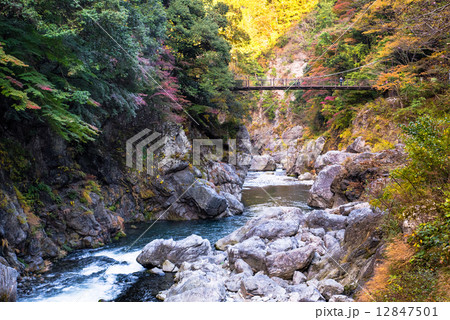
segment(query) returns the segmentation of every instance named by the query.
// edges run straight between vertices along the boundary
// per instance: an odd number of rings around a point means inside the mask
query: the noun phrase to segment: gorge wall
[[[14,268],[20,272],[42,271],[50,265],[52,260],[62,257],[73,249],[98,247],[118,237],[124,236],[124,223],[133,223],[158,219],[169,220],[212,219],[242,213],[241,189],[251,158],[248,133],[244,126],[236,128],[236,150],[240,165],[228,164],[226,158],[215,161],[209,160],[211,151],[203,150],[201,166],[192,166],[192,138],[208,138],[195,127],[185,128],[178,124],[162,121],[159,115],[142,109],[135,118],[115,117],[108,120],[96,142],[78,145],[68,143],[46,126],[31,122],[26,125],[9,122],[1,125],[0,212],[1,264]],[[138,171],[125,165],[125,148],[127,140],[145,128],[160,133],[169,140],[155,152],[155,163],[159,166],[153,175]]]

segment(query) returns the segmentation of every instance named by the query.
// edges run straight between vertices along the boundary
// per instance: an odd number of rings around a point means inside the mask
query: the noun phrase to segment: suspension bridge
[[[374,82],[369,80],[355,80],[351,79],[342,81],[338,78],[334,79],[300,79],[272,78],[270,79],[243,79],[235,80],[236,84],[233,90],[236,91],[281,90],[376,90],[374,87]]]

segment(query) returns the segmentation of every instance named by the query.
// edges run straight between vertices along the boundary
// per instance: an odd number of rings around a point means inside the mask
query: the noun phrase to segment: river
[[[262,213],[267,207],[280,206],[294,206],[310,210],[306,203],[310,185],[286,176],[283,170],[278,170],[274,172],[249,172],[244,185],[242,197],[245,209],[242,215],[216,220],[172,221],[158,221],[140,238],[143,232],[151,225],[143,223],[134,227],[128,226],[126,232],[128,236],[96,249],[88,249],[73,251],[64,258],[54,263],[50,271],[36,277],[18,288],[18,301],[38,301],[45,302],[59,301],[74,302],[78,301],[93,302],[101,300],[110,301],[156,301],[155,297],[158,292],[169,287],[172,283],[173,274],[163,276],[147,273],[141,265],[136,262],[136,257],[145,245],[155,239],[161,238],[179,240],[192,234],[196,234],[209,240],[212,245],[219,239],[245,224],[247,220]]]

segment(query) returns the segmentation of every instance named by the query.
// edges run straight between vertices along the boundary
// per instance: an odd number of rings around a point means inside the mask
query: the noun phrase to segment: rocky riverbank
[[[167,240],[155,240],[147,245],[137,259],[139,263],[155,272],[175,272],[175,285],[157,296],[164,301],[352,301],[351,295],[359,290],[361,284],[370,276],[376,259],[381,249],[381,236],[378,230],[378,223],[384,214],[371,208],[368,203],[356,203],[331,210],[317,210],[307,213],[297,208],[282,207],[268,208],[264,214],[249,221],[242,227],[217,242],[214,246],[220,251],[214,251],[209,241],[195,235],[179,241]]]
[[[302,146],[303,152],[285,163],[291,164],[291,171],[301,175],[300,179],[307,177],[315,179],[310,191],[308,205],[319,209],[307,212],[291,207],[267,207],[263,214],[252,219],[243,226],[215,243],[217,251],[213,250],[209,241],[194,235],[178,242],[171,240],[155,240],[147,245],[137,259],[139,263],[156,273],[175,272],[175,285],[157,295],[161,300],[170,301],[353,301],[352,297],[372,275],[377,259],[381,258],[383,247],[381,225],[384,213],[374,208],[366,201],[384,186],[392,169],[404,163],[405,155],[400,145],[393,149],[375,153],[369,152],[363,141],[358,139],[344,151],[330,151],[320,155],[324,144],[323,137]],[[271,160],[268,156],[256,157],[252,166],[265,169]]]
[[[166,122],[159,124],[155,115],[147,112],[140,114],[132,120],[116,118],[110,120],[95,143],[88,143],[77,149],[46,127],[37,128],[34,135],[19,128],[1,127],[0,132],[3,137],[0,141],[0,266],[14,269],[21,275],[44,271],[50,267],[53,260],[61,258],[74,249],[93,248],[101,246],[115,238],[124,236],[124,223],[136,223],[158,219],[167,220],[215,219],[242,213],[241,190],[251,159],[248,133],[245,127],[236,128],[236,156],[239,166],[225,162],[208,160],[212,150],[203,150],[201,164],[196,167],[192,164],[192,139],[205,137],[194,127],[188,137],[186,129],[177,124]],[[158,166],[156,175],[151,176],[125,165],[125,152],[126,140],[144,129],[159,132],[168,138],[167,142],[155,152],[155,162]],[[15,275],[2,269],[0,273],[0,289],[10,291],[5,283],[15,282]]]

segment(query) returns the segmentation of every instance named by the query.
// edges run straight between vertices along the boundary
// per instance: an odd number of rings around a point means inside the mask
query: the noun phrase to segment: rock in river
[[[263,155],[261,156],[254,156],[252,162],[250,169],[252,171],[272,171],[276,169],[276,165],[275,161],[271,156],[267,155]]]
[[[196,235],[192,235],[180,241],[175,241],[171,239],[166,240],[160,239],[155,240],[146,245],[137,258],[137,262],[147,268],[158,267],[162,267],[163,263],[168,260],[178,267],[184,262],[191,262],[195,261],[200,257],[209,255],[213,252],[209,241]]]

